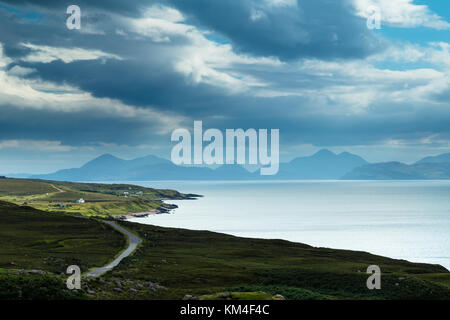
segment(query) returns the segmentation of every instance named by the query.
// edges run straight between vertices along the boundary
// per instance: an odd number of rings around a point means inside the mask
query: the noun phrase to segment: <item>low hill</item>
[[[450,299],[450,272],[441,266],[397,260],[362,252],[313,247],[308,245],[280,240],[268,240],[244,238],[206,231],[196,231],[158,227],[127,222],[120,222],[121,225],[134,231],[145,239],[143,247],[125,263],[107,275],[107,279],[138,277],[151,281],[156,281],[169,289],[155,293],[155,298],[179,299],[186,294],[197,295],[219,292],[265,292],[272,295],[280,294],[289,299]],[[379,265],[383,273],[382,280],[382,290],[368,290],[366,286],[367,275],[365,270],[372,264]],[[128,294],[124,293],[121,297],[126,298]]]
[[[22,179],[0,178],[0,200],[11,202],[20,205],[25,205],[51,212],[64,212],[78,215],[104,217],[146,212],[165,212],[173,207],[163,202],[162,200],[175,199],[193,199],[198,195],[183,194],[173,190],[164,190],[144,187],[128,184],[109,184],[66,182],[31,179]]]
[[[76,264],[84,271],[96,266],[105,264],[127,245],[122,235],[113,229],[98,221],[90,219],[84,219],[73,217],[63,214],[45,212],[26,206],[20,206],[0,200],[0,253],[0,268],[15,269],[34,269],[43,270],[57,274],[64,273],[69,265]]]

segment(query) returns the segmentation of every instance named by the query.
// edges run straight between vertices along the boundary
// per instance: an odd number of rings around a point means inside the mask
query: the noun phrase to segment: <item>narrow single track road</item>
[[[113,221],[104,221],[104,223],[108,224],[123,234],[128,238],[129,245],[126,250],[125,250],[113,261],[106,266],[94,269],[85,274],[84,277],[98,277],[117,266],[124,258],[129,256],[137,247],[142,241],[142,239],[126,229],[120,226]]]

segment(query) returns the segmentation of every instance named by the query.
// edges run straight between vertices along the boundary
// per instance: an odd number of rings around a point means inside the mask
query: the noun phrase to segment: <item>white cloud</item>
[[[22,77],[30,74],[36,72],[36,70],[35,69],[22,67],[18,65],[16,65],[8,71],[8,74],[15,76]]]
[[[159,5],[155,5],[147,9],[140,18],[136,19],[130,18],[122,18],[123,23],[129,27],[131,31],[139,34],[151,39],[154,42],[171,42],[171,37],[183,35],[195,29],[194,27],[181,23],[184,19],[183,15],[178,10],[168,7]]]
[[[144,16],[138,19],[129,19],[127,23],[132,32],[148,37],[162,46],[167,45],[170,51],[170,62],[176,71],[183,73],[192,84],[205,83],[225,88],[231,93],[246,93],[261,97],[300,96],[328,105],[329,101],[337,102],[335,110],[342,108],[350,113],[361,112],[377,101],[385,98],[387,102],[426,101],[430,95],[444,90],[449,86],[445,70],[431,67],[408,70],[393,70],[376,68],[371,63],[383,61],[382,54],[364,61],[330,62],[315,60],[303,60],[297,63],[282,63],[276,58],[254,58],[235,53],[231,44],[220,44],[205,38],[207,33],[185,23],[183,15],[178,10],[160,6],[155,6],[147,10]],[[379,5],[385,22],[399,26],[425,26],[438,29],[448,27],[448,23],[432,12],[426,6],[414,4],[412,0],[353,0],[360,16],[366,16],[366,8],[371,5]],[[384,55],[384,61],[388,57],[401,62],[427,59],[432,63],[448,64],[448,47],[446,43],[434,44],[435,49],[425,51],[412,45],[400,52],[398,48],[388,49]],[[264,0],[259,7],[253,9],[250,19],[255,21],[264,18],[265,11],[275,7],[297,5],[297,0]],[[313,89],[307,85],[296,85],[298,77],[307,78],[314,79],[324,79]],[[280,73],[286,76],[281,79],[277,78]],[[324,112],[330,112],[329,108]]]
[[[70,63],[74,61],[81,60],[113,59],[122,59],[118,56],[113,54],[106,53],[100,50],[88,50],[80,48],[65,48],[36,45],[29,43],[21,43],[21,45],[28,48],[33,51],[21,60],[25,61],[30,62],[36,62],[49,63],[56,60],[61,60],[66,63]]]
[[[177,36],[184,35],[194,29],[193,27],[183,24],[176,23],[166,20],[153,18],[149,17],[137,19],[128,19],[132,28],[132,31],[151,39],[154,42],[171,42],[171,37],[175,37]]]
[[[450,68],[450,43],[444,42],[431,42],[426,46],[415,44],[400,44],[395,46],[391,46],[382,53],[371,57],[367,60],[374,62],[387,61],[396,63],[407,64],[427,63],[438,67],[446,69],[447,73],[449,72],[448,68]]]
[[[201,31],[194,26],[183,23],[184,19],[181,13],[177,10],[161,6],[154,6],[147,10],[143,16],[137,19],[123,18],[124,26],[128,27],[128,31],[150,39],[155,43],[162,46],[171,45],[167,59],[174,70],[183,74],[191,84],[205,83],[226,89],[231,93],[243,92],[252,87],[265,86],[264,82],[235,68],[234,65],[282,65],[278,59],[270,58],[254,58],[234,53],[231,45],[217,43],[207,38],[208,31]]]
[[[426,59],[431,62],[437,65],[441,65],[445,67],[450,68],[450,43],[444,42],[433,42],[432,44],[431,42],[432,49],[427,50],[427,52]]]
[[[6,71],[0,68],[0,106],[8,106],[20,109],[46,110],[50,110],[54,112],[67,113],[87,112],[91,114],[96,112],[113,117],[134,119],[141,122],[148,122],[154,132],[161,134],[165,134],[178,127],[181,122],[184,121],[184,117],[167,113],[160,112],[149,106],[145,107],[136,107],[128,105],[114,99],[93,97],[90,93],[81,90],[77,88],[66,85],[60,85],[40,80],[20,78],[20,75],[13,75]],[[8,65],[13,60],[4,56],[0,49],[0,65]]]
[[[172,8],[165,6],[159,5],[155,5],[149,8],[148,8],[144,14],[144,16],[148,18],[152,18],[169,21],[175,23],[184,21],[184,18],[181,12],[173,8]]]
[[[353,0],[357,15],[366,18],[368,17],[367,7],[374,6],[380,8],[381,14],[381,23],[396,27],[414,28],[415,27],[426,27],[441,30],[450,28],[450,23],[446,21],[441,17],[435,13],[434,13],[425,5],[413,4],[414,0]]]
[[[278,78],[272,79],[272,83],[266,87],[253,89],[253,95],[264,97],[277,97],[296,96],[308,101],[299,108],[299,112],[312,112],[320,114],[343,114],[348,115],[374,111],[372,107],[382,105],[391,107],[399,104],[410,105],[410,108],[427,108],[441,103],[430,97],[450,89],[450,83],[448,75],[445,71],[431,68],[419,68],[407,70],[393,70],[377,68],[368,61],[329,62],[314,59],[301,61],[295,64],[286,65],[281,68],[265,70],[270,74],[279,73]],[[306,80],[308,85],[304,85]]]
[[[384,53],[365,60],[332,62],[313,59],[305,59],[298,62],[283,63],[273,58],[255,58],[235,53],[231,44],[220,44],[206,38],[205,33],[193,26],[164,20],[145,17],[131,21],[131,26],[141,25],[143,30],[131,28],[133,32],[138,32],[142,35],[168,40],[160,46],[169,45],[170,39],[176,37],[183,40],[171,44],[169,61],[177,71],[183,73],[192,84],[205,83],[225,88],[231,93],[244,93],[260,97],[298,96],[310,101],[315,107],[313,112],[325,114],[352,114],[371,111],[370,107],[382,101],[386,104],[405,103],[429,105],[435,103],[429,96],[444,91],[450,87],[447,73],[442,68],[422,67],[409,70],[392,70],[374,67],[373,63],[383,61],[396,61],[400,62],[427,60],[438,65],[448,63],[448,44],[444,43],[433,44],[428,50],[412,45],[401,47],[390,46]],[[305,78],[310,85],[304,85]]]
[[[298,96],[306,99],[316,106],[313,112],[325,114],[354,114],[371,111],[371,106],[383,103],[387,104],[408,103],[412,105],[422,104],[424,107],[437,102],[429,97],[449,89],[450,85],[446,71],[441,68],[411,66],[411,70],[392,70],[374,67],[373,63],[383,61],[396,61],[400,62],[426,60],[438,66],[450,61],[448,54],[449,45],[445,43],[432,44],[428,50],[412,45],[407,45],[402,48],[393,46],[383,53],[365,60],[332,62],[313,59],[305,59],[298,62],[282,63],[274,58],[254,58],[235,53],[231,44],[220,44],[206,38],[205,33],[192,26],[161,19],[157,21],[144,17],[133,21],[134,25],[141,25],[144,30],[134,29],[134,31],[150,37],[157,35],[159,39],[166,39],[169,43],[171,38],[177,37],[185,41],[178,41],[170,46],[171,53],[170,62],[178,72],[183,73],[191,83],[205,83],[225,88],[231,93],[244,93],[260,97]],[[303,84],[301,79],[307,79],[311,86]],[[153,28],[157,27],[158,33],[148,33]],[[256,15],[254,19],[264,18]]]

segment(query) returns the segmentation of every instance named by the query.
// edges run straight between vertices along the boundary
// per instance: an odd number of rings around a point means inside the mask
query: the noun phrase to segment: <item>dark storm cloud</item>
[[[65,12],[66,8],[71,5],[78,5],[80,8],[93,9],[110,12],[116,12],[125,15],[136,16],[140,15],[142,9],[154,3],[160,2],[161,1],[149,0],[78,0],[74,1],[58,0],[4,0],[0,2],[26,10],[34,10],[38,9],[46,12],[53,11],[51,12],[60,11]]]
[[[222,1],[200,0],[145,0],[123,1],[119,0],[105,1],[95,1],[81,0],[76,3],[82,8],[83,20],[95,22],[95,10],[103,12],[135,17],[139,17],[144,9],[156,4],[173,5],[190,18],[189,22],[199,25],[223,35],[231,41],[235,50],[256,55],[269,56],[275,56],[281,59],[295,59],[303,57],[314,57],[324,59],[331,59],[340,58],[345,59],[364,58],[383,49],[386,43],[367,28],[364,20],[353,15],[354,9],[349,0],[338,1],[332,0],[307,0],[299,1],[296,7],[281,5],[270,5],[271,0],[226,0]],[[53,13],[57,12],[62,20],[66,18],[65,9],[73,2],[52,0],[41,1],[21,0],[8,0],[3,2],[28,9],[47,10]]]
[[[422,138],[437,133],[450,137],[450,112],[446,111],[438,113],[420,112],[412,116],[407,114],[392,117],[388,114],[379,115],[331,116],[305,113],[291,117],[287,109],[298,109],[298,103],[281,98],[271,99],[247,99],[243,97],[239,101],[227,100],[222,102],[218,101],[214,113],[228,114],[228,119],[222,119],[203,111],[202,116],[194,114],[193,119],[203,120],[203,128],[217,128],[223,130],[230,128],[280,128],[282,145],[312,144],[318,146],[363,145],[375,144],[388,138],[409,140]],[[2,106],[2,117],[0,117],[0,137],[4,140],[23,139],[60,141],[65,145],[81,146],[99,143],[113,143],[134,146],[142,144],[160,144],[166,147],[170,146],[169,135],[160,135],[152,133],[149,128],[155,125],[135,118],[119,117],[103,113],[94,109],[67,113],[47,110],[19,109],[15,107]],[[286,107],[282,113],[273,111],[273,104],[282,104]],[[227,107],[231,105],[235,107],[240,105],[243,111],[239,113],[235,110],[229,113]],[[193,122],[187,120],[182,125],[192,131]]]
[[[151,106],[162,111],[172,111],[184,114],[208,113],[208,109],[214,108],[213,101],[224,94],[223,90],[217,89],[203,84],[189,85],[183,75],[173,71],[165,65],[151,64],[147,62],[132,60],[108,60],[103,63],[94,60],[78,61],[68,64],[58,61],[44,64],[22,63],[22,66],[35,68],[38,72],[29,77],[40,77],[56,83],[67,83],[78,87],[88,92],[92,92],[94,96],[101,98],[111,98],[118,99],[127,104],[144,107]]]
[[[66,84],[90,93],[95,97],[117,99],[128,105],[144,108],[150,107],[169,115],[181,115],[190,118],[182,124],[191,130],[194,120],[203,120],[205,128],[279,128],[281,132],[281,143],[290,145],[311,144],[318,146],[374,144],[389,138],[413,139],[436,133],[449,135],[450,115],[446,108],[415,112],[415,105],[378,102],[358,114],[348,114],[343,111],[349,106],[320,92],[332,86],[348,85],[358,91],[355,79],[337,74],[328,76],[302,70],[292,72],[302,58],[343,61],[362,59],[378,50],[383,42],[366,28],[365,21],[353,16],[348,1],[314,0],[300,1],[298,8],[267,5],[268,1],[239,0],[233,1],[195,0],[145,1],[77,1],[83,12],[83,25],[97,28],[104,34],[89,34],[67,30],[65,8],[72,2],[56,1],[2,1],[23,10],[42,11],[45,15],[39,24],[33,24],[16,13],[0,9],[0,41],[4,47],[4,54],[16,60],[7,69],[16,65],[37,70],[28,75],[28,79],[48,81],[59,85]],[[161,3],[177,7],[187,18],[186,23],[223,35],[230,41],[233,50],[254,57],[275,56],[287,62],[282,66],[249,65],[234,63],[221,67],[221,71],[251,76],[268,84],[267,88],[276,91],[304,91],[302,95],[257,96],[254,89],[237,93],[220,86],[194,81],[174,68],[174,62],[183,55],[183,47],[191,44],[187,37],[172,34],[168,43],[156,43],[142,35],[129,32],[124,35],[117,34],[116,29],[126,27],[116,16],[141,17],[144,8],[156,3]],[[143,143],[170,145],[169,135],[162,137],[156,133],[154,124],[137,118],[113,115],[95,109],[64,113],[53,109],[33,110],[3,104],[0,120],[0,139],[32,139],[57,140],[70,145],[81,145],[99,142],[136,145]],[[20,61],[33,51],[20,43],[67,48],[79,48],[101,51],[119,56],[122,60],[114,59],[85,60],[68,63],[58,60],[48,63]],[[404,82],[392,83],[393,90],[400,91]],[[377,86],[384,80],[374,79],[373,87]],[[437,97],[443,101],[449,94]]]
[[[168,1],[190,16],[192,20],[227,37],[237,50],[255,55],[274,56],[284,59],[294,59],[302,57],[312,57],[324,59],[344,58],[342,59],[363,58],[381,49],[384,42],[378,38],[367,28],[364,20],[354,16],[350,1],[320,0],[308,0],[298,1],[298,7],[268,5],[269,1],[252,0],[226,1],[195,0],[191,1],[179,0]]]
[[[411,141],[419,140],[438,133],[441,137],[450,137],[450,111],[445,111],[433,113],[423,111],[415,114],[405,114],[398,117],[393,117],[387,114],[379,116],[371,115],[356,115],[351,117],[339,116],[307,116],[299,118],[286,120],[279,119],[279,123],[283,125],[283,142],[287,145],[292,145],[304,143],[319,146],[345,146],[372,145],[385,142],[387,139]]]
[[[67,30],[66,23],[67,16],[65,10],[52,12],[45,15],[39,23],[31,23],[26,19],[22,19],[20,15],[0,7],[0,42],[4,45],[7,55],[13,57],[20,57],[28,54],[30,50],[19,45],[20,43],[29,42],[34,44],[61,47],[75,47],[92,48],[104,50],[110,48],[113,50],[118,50],[122,47],[117,42],[121,38],[114,33],[116,25],[111,16],[106,13],[92,12],[87,12],[82,15],[83,27],[96,27],[108,35],[96,34],[88,34],[75,30]]]
[[[161,128],[156,121],[141,121],[135,118],[123,116],[123,117],[114,116],[100,111],[96,111],[95,108],[72,112],[57,112],[49,110],[21,109],[17,109],[17,107],[3,105],[0,120],[0,140],[37,140],[60,141],[65,145],[78,146],[89,145],[99,143],[107,143],[122,144],[134,146],[151,142],[160,143],[160,139],[168,140],[166,138],[148,131],[150,125]]]

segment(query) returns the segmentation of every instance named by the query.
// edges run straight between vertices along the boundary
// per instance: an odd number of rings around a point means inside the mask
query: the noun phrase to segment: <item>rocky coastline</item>
[[[147,217],[151,215],[162,214],[167,214],[171,212],[171,210],[178,208],[178,206],[174,204],[165,204],[164,207],[144,212],[132,213],[131,213],[124,215],[115,216],[114,219],[119,220],[126,220],[134,218],[143,218]]]

